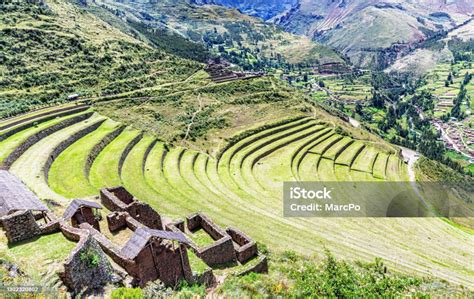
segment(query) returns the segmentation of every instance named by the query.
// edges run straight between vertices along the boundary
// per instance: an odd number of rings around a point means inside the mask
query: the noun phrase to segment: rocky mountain
[[[258,0],[254,1],[250,0],[191,0],[196,4],[209,4],[220,5],[235,8],[244,13],[250,15],[262,18],[262,19],[267,20],[271,19],[288,10],[299,2],[296,0]]]
[[[283,15],[274,19],[275,23],[283,27],[290,32],[302,34],[326,44],[339,50],[350,57],[353,62],[360,65],[368,65],[380,58],[381,48],[385,51],[395,44],[403,44],[412,45],[430,38],[441,30],[448,30],[468,20],[474,11],[474,3],[470,1],[459,0],[453,1],[429,0],[425,1],[395,0],[382,1],[376,0],[348,0],[332,1],[300,0],[294,7]]]
[[[197,43],[204,44],[209,48],[219,48],[221,52],[225,50],[234,55],[242,55],[242,51],[246,53],[250,60],[261,61],[283,58],[286,62],[294,64],[301,63],[310,63],[310,64],[342,61],[339,55],[329,48],[313,41],[307,37],[295,35],[285,31],[271,23],[266,23],[260,19],[242,13],[237,10],[215,4],[225,3],[217,0],[179,0],[175,1],[165,0],[158,1],[154,0],[135,1],[131,0],[95,0],[94,2],[119,16],[123,21],[139,23],[149,29],[156,30],[162,30],[180,36]],[[275,1],[258,1],[265,7],[282,7]],[[250,7],[243,4],[251,2],[241,1],[242,7]]]
[[[198,3],[207,3],[218,4],[237,8],[243,12],[261,17],[280,26],[289,32],[309,37],[338,50],[349,57],[353,63],[363,66],[376,65],[380,67],[386,66],[412,50],[413,45],[431,38],[443,30],[450,30],[463,23],[470,18],[474,12],[474,2],[466,0],[331,0],[286,0],[278,1],[210,0],[194,0]]]

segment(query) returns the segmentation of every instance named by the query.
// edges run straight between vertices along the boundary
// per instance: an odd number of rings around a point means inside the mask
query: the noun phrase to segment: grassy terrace
[[[128,144],[140,134],[140,132],[129,128],[126,128],[123,132],[101,151],[94,161],[90,170],[89,179],[92,186],[97,190],[104,187],[113,187],[121,184],[121,179],[118,172],[119,166],[119,162],[124,151]]]
[[[149,203],[161,213],[174,218],[183,217],[192,212],[203,211],[222,226],[236,226],[258,241],[263,242],[276,252],[291,249],[304,254],[321,253],[323,246],[340,256],[351,259],[372,259],[376,255],[404,271],[419,272],[429,267],[434,275],[468,286],[471,282],[468,266],[472,256],[469,244],[472,240],[472,236],[438,219],[365,219],[283,218],[281,200],[282,182],[296,180],[379,181],[384,178],[395,181],[407,179],[406,165],[395,155],[384,152],[369,144],[335,134],[332,126],[312,119],[299,119],[255,131],[238,140],[223,153],[219,160],[205,154],[179,147],[167,147],[153,137],[128,128],[102,149],[93,162],[88,178],[83,174],[84,163],[91,149],[119,125],[106,120],[92,132],[70,144],[56,159],[49,173],[49,186],[45,180],[42,170],[50,154],[61,142],[75,133],[105,119],[96,114],[90,120],[67,127],[41,140],[30,148],[12,167],[12,171],[28,184],[40,197],[65,201],[64,194],[67,198],[95,195],[100,187],[122,184],[140,199]],[[66,245],[58,241],[52,248],[59,248]],[[353,190],[343,190],[349,197]],[[380,197],[388,196],[381,190]],[[67,168],[71,168],[69,173],[62,172]],[[60,180],[69,176],[70,181]]]
[[[67,119],[70,119],[84,113],[81,113],[72,115],[63,117],[62,117],[44,122],[39,124],[36,124],[18,133],[11,136],[0,142],[0,162],[4,160],[16,148],[29,137],[37,133],[54,125],[62,122]],[[0,132],[0,137],[2,134]]]
[[[90,184],[89,180],[85,175],[85,171],[86,163],[89,153],[95,145],[99,143],[106,135],[111,133],[116,129],[118,124],[110,120],[104,123],[96,130],[77,141],[60,154],[53,164],[49,172],[49,185],[55,192],[67,198],[82,197],[94,194],[97,190]]]
[[[10,170],[19,177],[37,194],[42,198],[64,201],[64,197],[53,191],[48,185],[43,170],[52,153],[58,145],[69,137],[83,129],[105,119],[98,115],[94,115],[93,117],[87,120],[71,126],[52,134],[36,143],[23,154],[12,166]]]

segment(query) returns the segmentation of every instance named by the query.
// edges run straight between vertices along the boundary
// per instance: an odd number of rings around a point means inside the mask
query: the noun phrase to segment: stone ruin
[[[200,248],[193,242],[190,242],[190,246],[195,253],[199,257],[209,266],[214,266],[227,263],[232,263],[236,261],[236,257],[231,237],[210,219],[202,213],[197,213],[186,218],[187,225],[187,229],[192,232],[198,229],[203,229],[214,241],[214,243],[204,247]]]
[[[94,210],[103,208],[97,203],[85,200],[75,199],[71,203],[66,210],[63,216],[63,220],[71,220],[71,225],[76,228],[80,226],[80,224],[84,223],[88,223],[92,226],[97,230],[100,231],[99,220],[94,211]]]
[[[6,216],[1,218],[1,223],[6,234],[9,243],[13,243],[33,238],[41,234],[41,230],[39,225],[37,223],[32,211],[28,210],[18,211]]]
[[[139,201],[123,187],[119,186],[119,187],[100,189],[100,198],[103,205],[111,211],[123,211],[127,212],[138,221],[148,227],[154,229],[162,230],[163,226],[161,216],[152,208],[147,204]]]
[[[79,199],[73,200],[66,210],[62,218],[56,219],[53,213],[45,218],[51,220],[43,225],[37,223],[38,218],[45,216],[44,211],[36,215],[31,210],[13,211],[0,219],[10,242],[16,242],[40,235],[61,232],[68,239],[78,243],[64,264],[64,272],[59,275],[73,293],[77,294],[86,288],[95,289],[109,283],[115,283],[123,279],[116,274],[121,271],[114,268],[107,259],[107,255],[119,266],[129,274],[132,279],[132,285],[143,287],[149,282],[158,279],[168,286],[176,287],[182,279],[191,283],[198,283],[210,286],[217,282],[211,268],[201,273],[193,273],[188,256],[188,249],[192,251],[209,266],[241,263],[245,264],[255,258],[257,262],[241,271],[238,275],[246,274],[250,272],[268,272],[266,257],[258,253],[257,245],[251,238],[235,228],[222,229],[204,214],[198,213],[186,217],[186,222],[178,221],[167,224],[164,231],[161,215],[147,204],[141,202],[134,197],[123,187],[101,189],[100,196],[101,203],[112,212],[106,216],[109,231],[114,234],[126,228],[133,232],[132,237],[123,245],[116,244],[100,232],[99,222],[93,210],[103,208],[98,203]],[[202,228],[214,241],[211,245],[198,247],[186,234]]]
[[[205,68],[205,70],[209,75],[212,80],[216,83],[222,83],[230,81],[238,80],[242,80],[260,77],[265,74],[262,72],[240,72],[234,71],[230,69],[231,65],[229,62],[219,57],[220,58],[210,59]]]
[[[238,261],[242,265],[254,258],[258,259],[256,265],[251,268],[244,270],[245,274],[250,272],[267,273],[268,269],[267,261],[266,257],[258,252],[257,244],[249,237],[242,232],[234,228],[228,228],[224,231],[208,217],[202,213],[197,213],[186,217],[186,224],[182,219],[169,224],[166,229],[173,231],[180,231],[186,234],[186,229],[191,233],[199,229],[203,229],[214,241],[214,243],[204,247],[198,247],[194,242],[190,240],[188,245],[195,253],[199,257],[210,267]]]
[[[236,255],[237,259],[240,263],[245,263],[253,257],[257,256],[258,252],[257,244],[249,237],[242,232],[234,228],[227,228],[226,232],[231,238],[233,242]]]
[[[0,170],[0,223],[5,231],[9,243],[13,243],[29,239],[41,234],[42,228],[37,221],[43,218],[46,224],[50,218],[48,213],[48,209],[33,192],[26,187],[21,181],[8,171],[4,170]]]
[[[62,280],[67,287],[75,292],[85,289],[98,289],[116,280],[115,271],[101,248],[93,237],[89,234],[85,234],[80,240],[78,244],[64,263],[64,272],[60,273],[60,276]]]

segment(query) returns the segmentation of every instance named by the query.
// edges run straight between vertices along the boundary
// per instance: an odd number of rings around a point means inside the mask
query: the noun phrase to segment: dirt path
[[[420,200],[426,208],[429,208],[429,206],[420,192],[416,181],[415,165],[420,156],[421,155],[417,152],[408,148],[400,147],[402,151],[402,155],[404,159],[404,160],[408,162],[408,171],[410,183],[415,192]]]

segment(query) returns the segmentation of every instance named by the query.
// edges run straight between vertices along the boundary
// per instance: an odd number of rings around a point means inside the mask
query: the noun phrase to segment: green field
[[[182,147],[170,147],[150,135],[126,128],[104,147],[92,162],[88,177],[84,171],[86,160],[94,146],[120,125],[96,114],[88,120],[69,126],[40,140],[26,151],[13,165],[11,170],[17,175],[43,199],[53,199],[65,206],[71,198],[97,195],[101,187],[123,185],[138,198],[147,202],[164,215],[179,219],[198,210],[206,213],[220,225],[237,227],[278,253],[290,249],[309,255],[321,253],[324,246],[344,258],[367,259],[379,256],[402,271],[421,272],[429,266],[433,275],[458,283],[469,285],[470,275],[466,266],[470,258],[469,235],[437,219],[339,219],[317,218],[282,218],[282,182],[287,181],[378,181],[386,179],[394,181],[408,181],[407,167],[395,153],[384,152],[372,144],[338,135],[332,125],[312,118],[298,118],[255,130],[234,141],[216,158],[204,153]],[[99,126],[87,134],[72,141],[53,162],[46,178],[43,169],[50,154],[66,139],[100,122]],[[199,243],[205,244],[210,240],[196,236]],[[401,254],[405,255],[403,261],[396,258]],[[427,234],[438,242],[424,238]],[[353,190],[342,190],[349,196]],[[64,246],[61,241],[53,246]],[[445,246],[446,242],[456,247]]]

